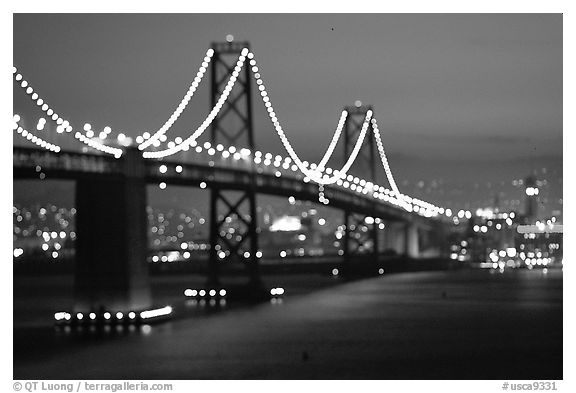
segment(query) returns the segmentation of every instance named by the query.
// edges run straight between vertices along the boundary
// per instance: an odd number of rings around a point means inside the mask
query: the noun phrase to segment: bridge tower
[[[210,244],[208,285],[219,285],[221,273],[224,264],[231,268],[239,263],[243,265],[249,276],[251,289],[260,289],[262,285],[259,272],[259,264],[256,203],[254,180],[239,190],[230,190],[214,184],[210,185]],[[220,112],[211,125],[211,141],[212,145],[221,144],[227,147],[234,146],[245,147],[253,151],[255,147],[254,141],[253,128],[250,66],[247,59],[235,85]],[[211,106],[213,107],[222,93],[236,65],[243,48],[249,49],[248,42],[226,42],[224,43],[211,43],[214,52],[211,64]]]
[[[370,216],[353,212],[347,209],[344,213],[345,232],[344,237],[344,249],[345,273],[350,267],[350,261],[361,255],[366,256],[372,254],[374,258],[378,258],[378,229],[381,222],[375,215]],[[358,173],[362,173],[362,178],[375,183],[377,182],[376,164],[377,160],[372,126],[370,122],[365,139],[352,168]],[[345,107],[348,114],[344,128],[344,159],[350,156],[361,130],[367,112],[374,109],[370,106],[357,105]]]

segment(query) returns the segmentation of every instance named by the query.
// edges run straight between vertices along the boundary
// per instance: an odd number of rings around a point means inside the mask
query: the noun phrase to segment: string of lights
[[[327,162],[328,162],[333,153],[336,146],[341,135],[342,130],[345,124],[347,118],[348,112],[344,110],[341,115],[339,122],[333,136],[329,146],[319,164],[318,165],[318,170],[323,171]]]
[[[180,143],[159,151],[148,151],[143,153],[143,158],[163,158],[177,153],[184,150],[187,150],[196,143],[196,139],[204,133],[204,132],[221,110],[224,103],[227,99],[237,80],[240,72],[244,65],[248,49],[244,48],[241,52],[233,72],[217,102],[206,119],[203,122],[189,137]]]
[[[151,136],[146,132],[136,138],[137,143],[144,138],[144,141],[139,144],[138,148],[142,151],[160,139],[172,126],[186,108],[203,78],[213,57],[214,51],[211,47],[207,52],[199,69],[194,79],[191,83],[187,92],[177,107],[167,121]]]
[[[254,58],[254,54],[251,52],[247,54],[250,60],[251,70],[253,74],[269,117],[272,122],[276,132],[280,139],[284,147],[294,162],[309,181],[310,179],[319,184],[326,185],[336,183],[338,179],[344,177],[351,166],[354,162],[362,145],[372,114],[372,110],[367,112],[362,128],[352,152],[343,167],[332,176],[326,174],[322,176],[322,172],[317,168],[314,170],[308,170],[293,148],[285,134],[282,127],[279,122],[268,94],[260,74]],[[338,124],[340,129],[344,123],[342,120],[344,113],[341,117],[341,123]],[[335,142],[330,145],[335,147]]]
[[[60,133],[72,133],[73,129],[68,120],[65,119],[58,115],[33,88],[28,81],[24,80],[22,74],[18,72],[17,68],[13,66],[13,73],[14,79],[19,85],[31,98],[51,120],[57,124],[57,132]],[[120,158],[123,152],[122,149],[108,146],[88,137],[79,132],[74,132],[74,137],[81,142],[99,151],[113,155],[117,158]]]
[[[61,147],[55,144],[46,141],[20,126],[19,126],[18,122],[20,121],[20,116],[16,113],[13,118],[13,129],[17,131],[17,134],[35,144],[50,151],[57,153],[61,152]]]
[[[381,138],[380,132],[378,128],[376,119],[374,117],[372,120],[372,127],[374,136],[381,161],[387,177],[389,183],[392,189],[396,195],[400,196],[401,194],[397,186],[392,174],[386,154],[383,145]]]

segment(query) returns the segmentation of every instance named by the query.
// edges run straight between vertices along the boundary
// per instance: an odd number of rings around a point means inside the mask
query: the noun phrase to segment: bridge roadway
[[[198,187],[202,185],[215,191],[246,191],[239,201],[233,202],[223,199],[233,213],[244,214],[235,208],[246,199],[246,195],[263,194],[294,197],[301,200],[318,201],[318,185],[306,182],[294,172],[282,171],[275,165],[256,166],[252,158],[243,158],[237,153],[233,159],[190,151],[181,154],[182,161],[161,161],[144,159],[138,150],[130,147],[120,159],[102,155],[67,152],[53,153],[46,151],[14,147],[13,159],[14,179],[70,179],[76,182],[75,202],[78,213],[76,219],[76,252],[75,279],[77,301],[74,307],[75,312],[106,309],[127,312],[131,310],[144,310],[152,305],[146,262],[148,239],[146,208],[147,202],[146,184],[166,184]],[[351,272],[353,259],[370,254],[374,259],[382,249],[390,249],[413,258],[419,258],[422,250],[428,256],[442,256],[446,240],[444,235],[447,224],[440,219],[425,217],[360,192],[335,187],[325,187],[324,192],[332,207],[343,211],[346,232],[344,246],[345,271]],[[226,262],[239,263],[250,275],[250,296],[267,296],[268,292],[261,282],[258,270],[258,259],[262,257],[257,241],[256,218],[255,203],[247,215],[239,218],[246,223],[248,230],[236,236],[236,243],[231,243],[221,235],[217,209],[218,201],[213,194],[211,198],[210,219],[210,257],[208,267],[208,280],[216,285],[221,277],[220,266]],[[359,232],[356,223],[365,222],[368,215],[374,217],[374,222],[363,227],[370,237],[367,241]],[[382,230],[377,219],[381,219],[387,224]],[[381,234],[386,245],[379,248]],[[223,241],[227,247],[226,252],[220,248]],[[362,249],[365,241],[368,245],[367,252]],[[347,221],[354,214],[354,222]],[[357,247],[350,251],[352,242]],[[248,248],[240,249],[247,242]]]
[[[145,178],[148,184],[158,184],[163,181],[168,185],[199,187],[202,182],[206,182],[208,188],[218,188],[226,190],[246,190],[251,187],[259,194],[292,197],[300,200],[318,202],[318,184],[310,182],[304,182],[302,173],[272,166],[255,165],[251,159],[216,158],[207,154],[187,151],[180,153],[181,160],[145,160],[146,173]],[[65,151],[54,153],[42,149],[14,147],[14,179],[38,179],[42,172],[46,179],[67,179],[71,180],[122,176],[123,171],[122,160],[100,154],[93,154]],[[330,200],[329,207],[371,216],[375,216],[389,222],[417,223],[420,228],[429,229],[439,224],[443,220],[437,217],[426,217],[408,211],[391,203],[374,199],[371,195],[367,195],[337,186],[327,185],[324,189],[325,196]],[[159,168],[162,164],[167,166],[167,173],[160,173]],[[177,165],[182,167],[181,173],[176,172]]]

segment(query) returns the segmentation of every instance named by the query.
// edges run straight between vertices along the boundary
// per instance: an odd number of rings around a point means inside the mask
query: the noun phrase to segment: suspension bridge
[[[170,185],[206,188],[210,194],[210,240],[207,285],[216,288],[221,286],[222,271],[230,264],[239,264],[245,267],[252,290],[259,292],[263,287],[258,265],[263,253],[259,251],[256,196],[262,194],[290,197],[330,206],[343,212],[344,237],[342,257],[348,270],[362,257],[378,260],[383,249],[394,249],[409,258],[419,258],[425,249],[428,255],[445,256],[445,238],[454,218],[470,219],[471,212],[443,207],[404,194],[399,190],[388,161],[374,108],[358,102],[344,108],[325,152],[319,162],[311,163],[301,159],[294,149],[275,109],[250,45],[245,42],[212,43],[184,96],[174,111],[156,132],[144,132],[133,139],[108,127],[97,133],[87,122],[81,129],[49,105],[17,68],[13,68],[14,81],[44,114],[36,121],[25,121],[18,114],[14,115],[13,128],[15,135],[32,143],[34,147],[13,147],[14,179],[70,179],[76,182],[77,231],[75,284],[76,292],[75,312],[86,313],[104,309],[128,314],[134,310],[149,310],[153,303],[149,288],[146,261],[147,247],[146,184],[156,184],[162,189]],[[204,121],[185,138],[168,139],[167,133],[186,108],[210,69],[210,110]],[[256,150],[253,116],[254,96],[259,97],[286,152],[282,155]],[[56,124],[55,133],[74,138],[83,151],[66,150],[50,140],[46,128],[47,121]],[[339,142],[343,145],[344,163],[339,169],[328,165]],[[377,172],[379,164],[383,167],[388,186],[378,183]],[[362,177],[351,174],[353,166],[362,169]],[[243,229],[230,231],[232,222]],[[26,129],[25,124],[34,124],[35,130]]]

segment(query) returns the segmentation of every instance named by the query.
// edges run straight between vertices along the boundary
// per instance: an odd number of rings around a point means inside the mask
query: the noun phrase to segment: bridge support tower
[[[254,293],[262,288],[259,269],[259,258],[257,220],[256,194],[253,180],[243,188],[235,190],[225,189],[209,182],[210,192],[210,244],[208,285],[219,286],[224,263],[228,270],[239,262],[248,273],[250,290]],[[233,146],[247,147],[253,152],[255,147],[253,129],[251,86],[251,73],[249,59],[246,58],[244,66],[237,79],[236,84],[218,115],[211,124],[211,145],[221,144],[226,148]],[[249,48],[249,44],[245,42],[212,43],[214,52],[211,64],[211,106],[213,107],[222,93],[236,65],[243,48]]]
[[[352,270],[352,261],[362,257],[370,257],[377,261],[379,250],[378,232],[380,221],[375,214],[367,215],[359,214],[346,210],[344,214],[345,231],[344,236],[344,275]],[[344,159],[350,156],[359,135],[368,110],[372,110],[372,106],[349,106],[345,108],[348,114],[343,131],[344,135]],[[372,124],[370,123],[367,130],[365,139],[357,157],[354,167],[363,173],[363,178],[376,184],[376,156],[375,143],[372,134]],[[377,211],[375,205],[373,211]]]
[[[75,284],[75,311],[83,312],[103,310],[118,311],[138,310],[149,307],[151,303],[146,256],[147,252],[147,231],[145,165],[140,153],[136,148],[127,149],[121,161],[122,173],[115,175],[96,175],[76,180],[76,191],[77,225]]]

